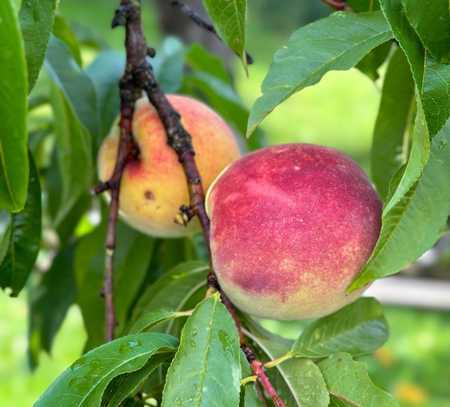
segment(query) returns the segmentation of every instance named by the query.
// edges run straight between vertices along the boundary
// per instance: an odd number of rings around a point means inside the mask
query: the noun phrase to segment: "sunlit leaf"
[[[383,85],[381,100],[373,134],[373,143],[371,151],[371,174],[378,191],[383,199],[387,198],[391,178],[406,159],[404,140],[414,108],[414,89],[409,66],[402,50],[397,49],[390,59]]]
[[[441,232],[446,226],[448,215],[450,211],[450,185],[448,181],[450,172],[450,122],[447,122],[446,126],[433,138],[430,157],[419,179],[401,200],[390,211],[383,221],[381,235],[372,255],[365,267],[350,286],[350,290],[362,287],[372,280],[396,273],[408,264],[416,259],[433,245],[440,236]]]
[[[245,68],[246,64],[245,50],[246,38],[246,24],[247,0],[203,0],[203,3],[219,35],[224,41],[240,58]]]
[[[27,145],[28,137],[26,127],[27,101],[28,86],[24,46],[18,21],[11,0],[1,0],[0,5],[0,109],[0,207],[12,211],[18,211],[24,208],[27,192],[29,170]]]
[[[292,348],[292,353],[296,356],[311,358],[322,358],[338,352],[348,352],[355,356],[359,356],[371,353],[383,345],[388,338],[388,328],[381,305],[374,298],[362,298],[330,315],[317,320],[306,327]]]
[[[380,11],[357,14],[337,12],[330,16],[307,25],[299,29],[292,34],[286,46],[278,50],[274,55],[271,67],[262,85],[262,95],[256,101],[251,110],[247,132],[249,136],[269,113],[275,109],[278,105],[295,93],[318,82],[328,72],[332,70],[345,70],[354,66],[369,52],[376,47],[392,38],[391,30]]]
[[[120,338],[94,349],[83,356],[57,378],[36,403],[35,407],[57,407],[61,406],[72,407],[78,407],[99,406],[104,392],[109,383],[117,376],[136,371],[142,368],[152,356],[158,353],[173,352],[178,344],[176,338],[165,334],[151,333],[141,333]]]
[[[331,395],[353,407],[365,407],[369,406],[386,407],[396,407],[400,404],[388,393],[375,386],[369,378],[366,367],[363,362],[357,362],[352,359],[351,355],[344,353],[339,353],[331,356],[318,364],[323,375],[329,391]]]
[[[227,310],[220,300],[219,294],[215,294],[199,304],[184,326],[181,336],[180,345],[168,371],[163,394],[162,407],[170,407],[178,405],[201,406],[235,406],[239,405],[240,378],[241,374],[239,341],[235,324]]]

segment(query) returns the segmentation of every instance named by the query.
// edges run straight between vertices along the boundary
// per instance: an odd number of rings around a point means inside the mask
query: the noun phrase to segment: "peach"
[[[346,288],[368,259],[379,236],[382,204],[364,172],[349,158],[334,149],[306,144],[289,144],[265,148],[241,158],[224,171],[208,191],[207,209],[211,219],[211,245],[213,265],[222,288],[236,306],[254,316],[284,320],[316,318],[333,312],[356,299],[363,290],[347,295]]]
[[[167,144],[166,133],[156,111],[145,97],[137,102],[133,120],[133,133],[140,150],[140,160],[127,164],[121,183],[120,201],[120,214],[127,223],[146,234],[161,237],[176,237],[188,235],[195,231],[199,224],[194,220],[186,227],[178,224],[174,221],[181,205],[189,203],[189,195],[184,172],[175,152]],[[168,95],[169,100],[182,117],[182,124],[191,135],[196,154],[195,158],[205,189],[209,186],[219,173],[229,164],[240,156],[239,146],[234,135],[223,119],[206,105],[192,98],[178,95]],[[115,164],[119,137],[119,130],[116,124],[110,134],[104,141],[100,149],[98,159],[98,171],[99,177],[103,182],[111,176]]]

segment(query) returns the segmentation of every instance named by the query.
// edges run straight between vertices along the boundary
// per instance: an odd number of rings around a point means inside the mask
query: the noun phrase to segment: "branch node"
[[[179,215],[178,213],[174,222],[183,226],[187,226],[190,221],[196,214],[194,208],[191,206],[186,205],[182,205],[179,209],[180,210]]]

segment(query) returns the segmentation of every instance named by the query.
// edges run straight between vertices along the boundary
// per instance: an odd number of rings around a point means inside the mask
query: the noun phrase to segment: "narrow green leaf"
[[[0,4],[0,75],[1,79],[0,86],[0,208],[4,208],[10,211],[18,211],[23,209],[26,200],[29,171],[27,144],[28,139],[26,127],[27,103],[27,95],[28,91],[25,52],[19,25],[11,0],[2,0]]]
[[[120,338],[94,349],[83,356],[57,378],[35,404],[36,407],[57,407],[61,406],[72,407],[78,407],[99,406],[104,392],[109,383],[117,376],[136,371],[142,368],[154,354],[166,352],[173,352],[178,344],[176,338],[165,334],[151,333],[141,333]]]
[[[381,6],[384,13],[400,46],[404,51],[410,64],[413,77],[415,81],[418,94],[422,100],[422,104],[430,136],[434,136],[445,123],[450,114],[450,100],[448,80],[450,73],[450,69],[448,66],[439,64],[432,58],[425,51],[418,35],[409,22],[402,4],[405,0],[380,0]],[[449,19],[448,10],[448,3],[445,15],[439,17],[439,22],[434,23],[432,15],[436,13],[436,9],[442,6],[442,1],[438,0],[438,7],[432,7],[426,12],[427,17],[417,17],[421,19],[427,20],[426,25],[433,24],[433,28],[441,25],[441,17],[444,19]],[[410,10],[422,9],[422,5],[414,5],[407,0]],[[442,40],[445,44],[448,53],[447,41],[443,37]],[[427,4],[428,8],[428,1],[424,1],[423,5]],[[450,28],[447,28],[450,34]]]
[[[204,262],[198,261],[191,261],[180,264],[165,274],[153,284],[146,289],[139,300],[133,311],[133,321],[146,312],[152,311],[159,308],[173,309],[177,311],[183,309],[185,302],[193,293],[206,284],[206,276],[209,269],[208,265]]]
[[[305,407],[328,407],[330,399],[325,381],[320,370],[314,362],[308,359],[292,359],[284,362],[280,365],[280,369],[285,380],[292,392],[295,394],[300,406]]]
[[[374,298],[361,298],[355,302],[330,315],[317,320],[306,327],[292,348],[292,352],[295,356],[313,358],[322,358],[338,352],[348,352],[355,356],[359,356],[371,353],[384,344],[388,338],[388,328],[381,305]]]
[[[203,0],[203,3],[219,35],[224,41],[240,58],[245,68],[247,63],[245,54],[246,36],[246,26],[247,0]]]
[[[379,0],[383,13],[390,25],[394,36],[403,50],[408,60],[417,89],[420,91],[422,88],[424,65],[424,50],[417,35],[414,30],[410,25],[403,10],[402,3],[401,5],[402,0]]]
[[[28,68],[29,93],[32,90],[37,79],[43,63],[50,35],[52,30],[57,0],[23,0],[19,15],[23,38],[25,46],[26,59]]]
[[[417,99],[417,110],[415,119],[414,128],[412,132],[410,149],[407,161],[399,181],[395,189],[389,199],[385,204],[383,210],[383,224],[389,215],[389,212],[394,208],[417,181],[421,175],[424,167],[429,159],[430,149],[430,137],[424,113],[420,99]]]
[[[41,236],[41,192],[38,172],[30,155],[30,168],[28,192],[25,206],[22,211],[10,215],[10,221],[6,235],[7,239],[2,242],[2,246],[5,245],[2,249],[6,253],[0,266],[0,287],[4,289],[8,287],[11,289],[11,296],[17,296],[24,286],[31,272],[40,248]]]
[[[54,86],[51,87],[51,103],[55,119],[54,122],[56,138],[56,144],[58,159],[62,182],[62,195],[60,201],[60,206],[56,215],[55,224],[57,225],[64,219],[84,192],[89,191],[92,184],[93,168],[90,136],[85,129],[81,125],[67,101],[62,92]]]
[[[379,75],[378,71],[387,58],[390,52],[392,46],[392,42],[387,42],[380,45],[374,49],[363,58],[355,67],[374,81],[378,79]]]
[[[450,65],[438,63],[434,58],[427,54],[425,58],[423,89],[423,103],[428,125],[431,135],[435,135],[442,127],[450,116]]]
[[[86,72],[81,69],[74,59],[68,47],[56,37],[52,35],[50,39],[46,56],[45,63],[46,68],[52,80],[63,92],[66,98],[79,120],[93,137],[99,132],[99,123],[95,88]]]
[[[411,118],[414,105],[414,85],[412,81],[409,65],[401,49],[397,49],[390,59],[383,85],[381,100],[373,134],[373,143],[371,151],[371,176],[381,196],[385,201],[388,194],[390,179],[406,159],[404,149],[404,138]]]
[[[77,38],[75,34],[72,30],[65,18],[59,15],[56,15],[54,20],[53,29],[53,34],[59,39],[67,45],[70,50],[72,55],[79,66],[82,66],[82,61],[80,47]]]
[[[75,285],[73,265],[74,251],[74,244],[60,250],[54,259],[51,267],[47,272],[43,274],[39,282],[29,290],[29,320],[28,339],[29,343],[28,352],[30,363],[33,368],[37,366],[40,352],[45,351],[50,354],[54,337],[60,329],[69,308],[75,301]]]
[[[158,310],[147,312],[142,314],[132,325],[128,331],[130,333],[137,333],[145,331],[158,324],[163,322],[184,316],[187,316],[187,314],[182,312],[177,312],[172,310],[164,309],[158,309]]]
[[[346,3],[350,6],[353,11],[358,12],[362,12],[378,10],[380,8],[378,0],[347,0]]]
[[[194,43],[187,51],[185,56],[186,60],[186,64],[190,66],[193,70],[206,73],[213,76],[218,79],[224,82],[229,84],[231,80],[231,77],[226,68],[224,64],[223,60],[214,54],[208,51],[199,44]]]
[[[162,407],[167,407],[187,405],[192,406],[222,406],[226,407],[239,405],[240,379],[241,378],[239,341],[235,324],[227,310],[220,300],[219,294],[215,294],[199,304],[191,317],[187,320],[181,335],[180,345],[167,374],[163,395]]]
[[[446,224],[450,208],[450,185],[449,181],[450,167],[450,120],[445,127],[433,138],[430,157],[418,181],[388,214],[383,220],[381,235],[372,255],[365,267],[351,285],[350,290],[357,289],[374,280],[397,272],[432,247],[439,237]]]
[[[248,127],[247,135],[250,135],[269,113],[275,109],[279,104],[295,93],[318,82],[328,71],[349,69],[354,66],[371,50],[392,38],[392,32],[380,11],[357,14],[337,12],[328,17],[307,25],[299,29],[292,34],[286,46],[276,52],[270,69],[262,85],[262,96],[258,98],[251,110]]]
[[[154,355],[141,369],[131,373],[121,375],[113,379],[105,391],[102,403],[102,407],[115,407],[124,406],[123,402],[128,397],[134,396],[144,384],[149,377],[170,360],[171,353]]]
[[[97,229],[82,238],[77,246],[75,261],[75,271],[78,290],[77,299],[81,309],[88,336],[88,349],[103,342],[104,338],[104,302],[100,295],[103,283],[106,230],[106,225],[104,221]],[[153,253],[153,239],[134,230],[120,221],[117,226],[117,233],[118,237],[114,265],[115,274],[114,285],[116,314],[118,321],[118,332],[123,329],[130,308],[143,281]]]
[[[162,45],[158,50],[157,56],[153,59],[152,64],[156,77],[162,89],[167,93],[173,93],[179,90],[183,74],[185,50],[181,41],[173,37],[169,37],[164,41]]]
[[[124,54],[116,51],[108,50],[99,53],[91,64],[86,68],[86,72],[92,82],[96,92],[97,111],[99,112],[99,132],[93,136],[98,148],[105,137],[109,132],[115,119],[116,119],[119,112],[119,107],[120,101],[118,83],[123,73],[125,62],[125,58]]]
[[[450,40],[450,23],[449,4],[448,0],[423,0],[419,1],[413,0],[402,0],[408,20],[417,33],[424,45],[439,62],[446,63],[450,63],[450,50],[449,46]]]
[[[327,385],[330,394],[340,400],[354,407],[365,407],[369,406],[384,407],[396,407],[400,404],[388,393],[375,386],[369,378],[366,367],[363,362],[357,362],[352,359],[351,355],[344,353],[339,353],[329,357],[318,364]]]

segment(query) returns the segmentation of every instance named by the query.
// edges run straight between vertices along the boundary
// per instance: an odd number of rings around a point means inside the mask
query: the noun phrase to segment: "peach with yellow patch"
[[[362,290],[347,295],[346,288],[368,259],[379,236],[381,220],[381,202],[363,171],[349,158],[334,149],[306,144],[291,144],[265,148],[241,158],[225,170],[208,191],[207,209],[211,219],[211,248],[213,265],[222,288],[238,308],[255,316],[278,319],[304,319],[320,317],[333,312],[356,299]]]
[[[122,177],[120,197],[120,213],[126,222],[137,229],[147,234],[160,237],[178,237],[190,234],[198,227],[197,221],[192,221],[187,228],[174,222],[181,205],[189,203],[189,195],[184,172],[175,152],[168,146],[165,130],[154,107],[149,103],[147,98],[142,98],[137,102],[133,120],[133,133],[140,150],[139,160],[128,164]],[[231,130],[220,116],[203,103],[192,98],[178,95],[168,95],[169,100],[182,117],[182,124],[191,135],[194,149],[196,153],[195,159],[201,176],[205,190],[224,168],[240,156],[239,146]],[[100,149],[98,159],[98,172],[100,180],[105,181],[111,176],[115,165],[119,136],[119,128],[115,125],[110,134],[104,141]]]

